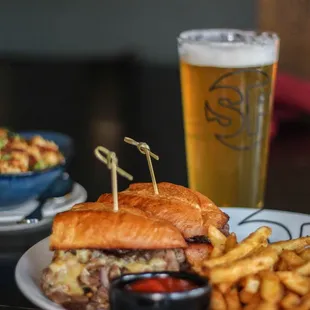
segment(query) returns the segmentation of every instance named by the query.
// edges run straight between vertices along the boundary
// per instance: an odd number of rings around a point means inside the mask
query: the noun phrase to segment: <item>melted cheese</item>
[[[126,269],[130,272],[135,273],[147,271],[151,268],[146,264],[138,263],[131,263],[126,265]]]
[[[167,265],[167,262],[165,260],[158,258],[152,258],[149,262],[149,264],[152,268],[153,271],[158,271],[165,270]]]
[[[83,273],[88,272],[86,268],[99,268],[103,266],[110,267],[115,265],[122,269],[124,268],[128,273],[137,273],[147,271],[157,271],[166,270],[167,263],[163,258],[155,257],[148,260],[146,258],[133,256],[124,258],[103,253],[99,251],[81,250],[77,250],[75,255],[68,251],[60,251],[56,252],[53,261],[49,266],[49,268],[53,274],[53,283],[49,283],[56,289],[61,287],[62,291],[70,295],[81,295],[85,294],[79,281],[79,276]]]
[[[76,253],[76,255],[78,259],[81,263],[87,263],[89,260],[91,256],[91,252],[88,250],[77,250]]]
[[[78,278],[84,268],[84,264],[81,264],[74,256],[66,261],[62,261],[58,259],[51,263],[49,267],[52,272],[54,273],[55,277],[55,286],[59,286],[66,287],[66,293],[70,295],[83,295],[83,290],[80,285]]]

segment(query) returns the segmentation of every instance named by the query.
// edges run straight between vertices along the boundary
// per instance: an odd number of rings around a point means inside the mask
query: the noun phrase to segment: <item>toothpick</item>
[[[155,160],[159,160],[159,157],[151,151],[149,145],[144,142],[138,142],[131,138],[125,136],[124,141],[127,143],[132,145],[137,146],[138,150],[143,154],[147,156],[146,157],[150,173],[152,181],[154,192],[156,195],[159,194],[154,171],[152,163],[151,157],[155,159]]]
[[[97,146],[94,152],[96,156],[99,160],[105,164],[106,164],[108,169],[111,170],[111,182],[113,198],[113,210],[114,212],[118,212],[118,192],[117,173],[131,181],[132,179],[133,181],[133,176],[128,173],[119,167],[118,166],[118,160],[115,153],[110,151],[106,148],[102,146]]]

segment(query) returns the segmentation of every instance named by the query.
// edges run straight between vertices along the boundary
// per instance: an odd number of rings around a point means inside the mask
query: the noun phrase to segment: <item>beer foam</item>
[[[275,34],[265,33],[258,34],[252,31],[244,31],[229,29],[213,29],[209,30],[192,30],[181,33],[178,39],[179,45],[179,51],[180,59],[189,64],[199,66],[206,66],[226,68],[239,68],[263,66],[272,64],[278,61],[279,39]]]

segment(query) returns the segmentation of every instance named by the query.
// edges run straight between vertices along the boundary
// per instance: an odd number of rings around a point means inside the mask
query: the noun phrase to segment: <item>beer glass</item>
[[[261,33],[231,29],[184,30],[178,37],[178,49],[179,53],[185,139],[189,187],[206,195],[219,206],[254,207],[261,208],[263,205],[268,155],[270,122],[273,102],[273,92],[278,60],[279,46],[279,37],[274,33],[265,32]]]

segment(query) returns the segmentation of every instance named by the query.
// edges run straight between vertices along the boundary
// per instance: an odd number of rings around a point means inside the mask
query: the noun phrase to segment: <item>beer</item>
[[[262,207],[263,203],[265,186],[269,144],[269,135],[273,96],[273,92],[278,56],[278,38],[273,34],[264,34],[257,39],[252,32],[209,30],[183,32],[179,39],[180,67],[186,152],[189,186],[194,189],[206,195],[219,206]]]

